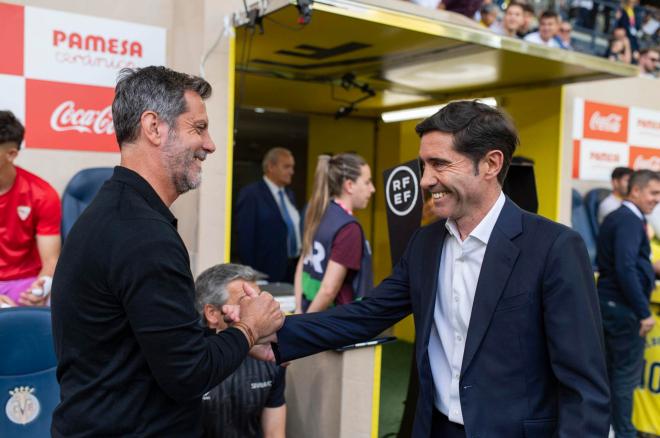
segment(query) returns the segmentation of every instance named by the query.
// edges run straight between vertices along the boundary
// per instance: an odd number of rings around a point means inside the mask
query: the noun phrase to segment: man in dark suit
[[[372,337],[412,312],[417,335],[416,350],[420,387],[413,433],[413,437],[495,437],[510,438],[537,437],[606,437],[608,432],[609,398],[601,323],[595,286],[586,249],[581,237],[571,229],[520,209],[502,193],[502,184],[518,141],[515,127],[501,111],[475,101],[453,102],[416,127],[421,139],[419,157],[424,169],[421,185],[432,194],[434,213],[443,220],[417,230],[392,274],[362,300],[324,312],[287,317],[272,346],[279,361],[286,361]]]
[[[643,368],[644,338],[655,324],[649,308],[649,296],[655,285],[655,274],[650,258],[650,247],[644,215],[649,215],[660,200],[660,174],[649,170],[640,170],[630,176],[628,194],[619,208],[607,216],[600,228],[597,251],[597,262],[600,269],[598,287],[605,339],[608,371],[612,396],[612,422],[617,438],[637,437],[637,433],[631,421],[634,389],[639,383]]]
[[[294,171],[294,158],[290,151],[284,148],[272,148],[265,154],[262,165],[264,174],[262,179],[243,188],[238,195],[234,223],[237,230],[237,243],[241,262],[268,275],[270,282],[282,281],[292,283],[301,246],[300,215],[295,205],[293,193],[289,187]]]

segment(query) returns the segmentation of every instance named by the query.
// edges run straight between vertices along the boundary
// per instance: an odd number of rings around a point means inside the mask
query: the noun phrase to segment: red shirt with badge
[[[0,195],[0,281],[15,280],[38,275],[42,266],[36,243],[36,235],[60,235],[61,210],[60,201],[57,193],[47,182],[33,174],[16,166],[16,177],[14,183],[7,193]]]

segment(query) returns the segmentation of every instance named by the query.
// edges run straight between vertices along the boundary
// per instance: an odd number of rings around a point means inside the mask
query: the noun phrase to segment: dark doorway
[[[274,112],[250,109],[236,109],[237,115],[235,130],[235,143],[233,159],[232,212],[232,221],[236,220],[233,213],[238,194],[243,187],[262,178],[262,158],[269,149],[275,147],[284,147],[290,150],[295,158],[295,173],[291,187],[295,191],[297,207],[302,208],[307,199],[306,186],[306,177],[308,146],[308,118],[305,116],[279,112]],[[232,228],[231,260],[235,262],[238,258],[235,246],[235,227]]]

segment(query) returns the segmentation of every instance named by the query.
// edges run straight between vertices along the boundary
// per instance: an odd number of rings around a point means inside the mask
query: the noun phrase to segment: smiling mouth
[[[448,196],[449,192],[434,192],[431,194],[433,199],[438,200],[444,198],[447,194]]]

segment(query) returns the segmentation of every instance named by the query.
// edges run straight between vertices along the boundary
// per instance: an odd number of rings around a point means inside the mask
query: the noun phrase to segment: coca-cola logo
[[[96,110],[76,109],[75,104],[71,99],[63,102],[55,108],[50,118],[50,125],[53,130],[58,132],[71,131],[76,131],[82,133],[87,133],[113,135],[114,129],[112,117],[111,106],[109,105],[100,110]]]
[[[649,169],[655,171],[660,171],[660,157],[654,155],[646,158],[642,155],[638,155],[635,159],[633,165],[634,170],[643,169]]]
[[[595,111],[592,115],[589,122],[589,128],[593,131],[599,131],[613,133],[619,133],[621,130],[621,128],[623,117],[622,115],[615,113],[611,113],[606,116],[602,115],[599,111]]]

